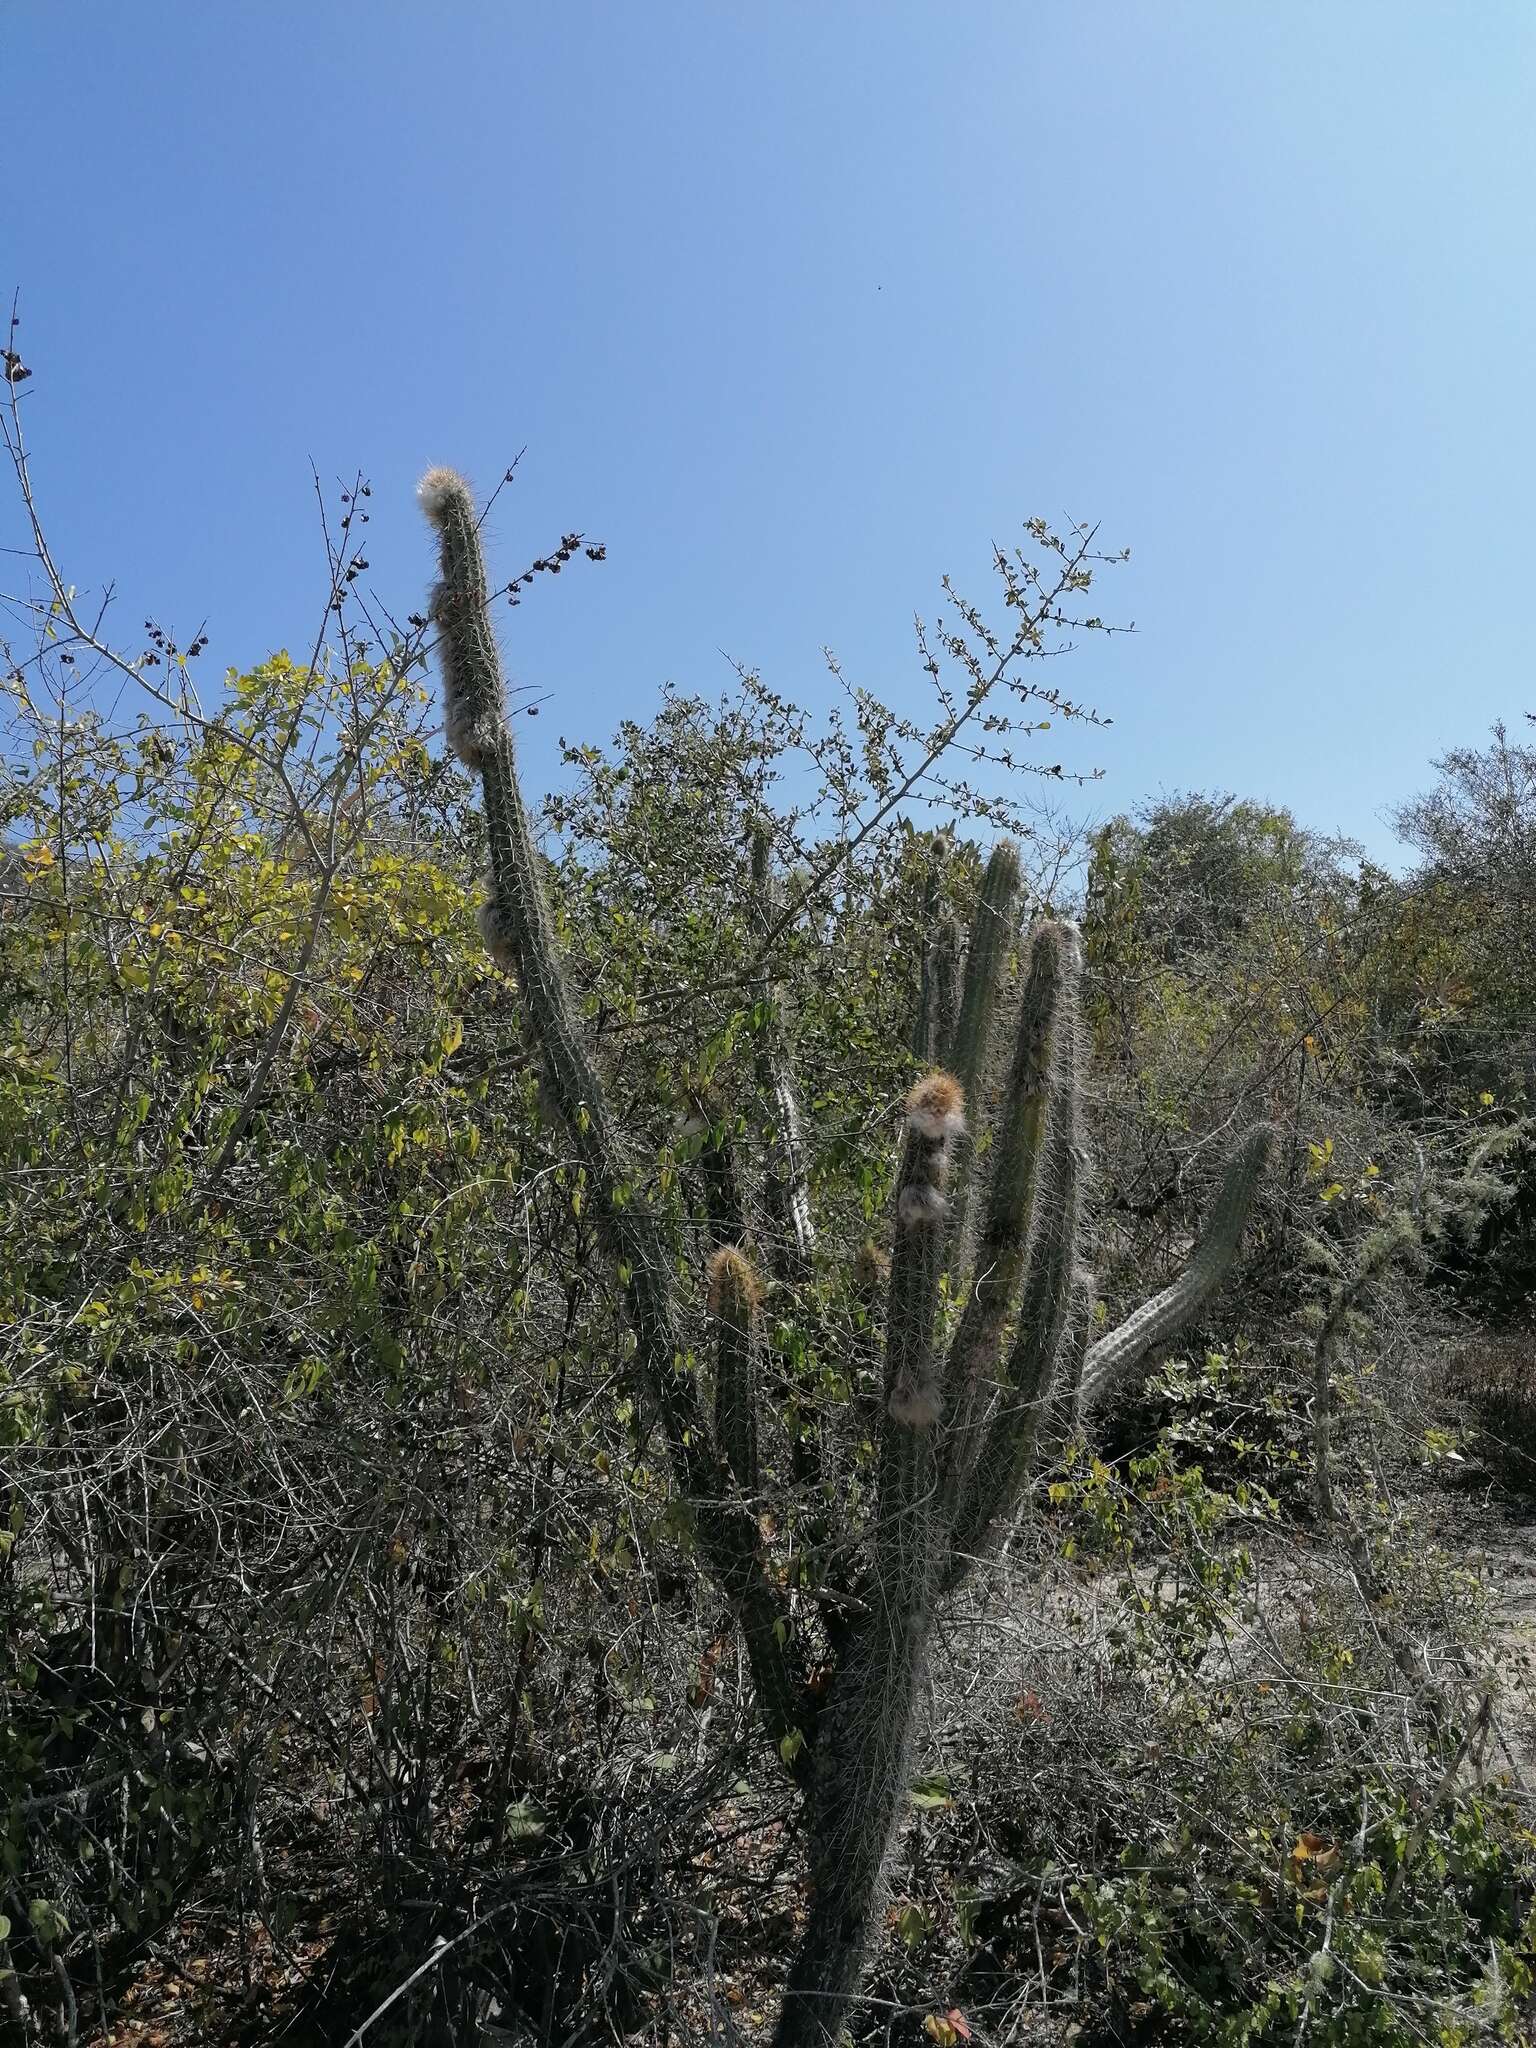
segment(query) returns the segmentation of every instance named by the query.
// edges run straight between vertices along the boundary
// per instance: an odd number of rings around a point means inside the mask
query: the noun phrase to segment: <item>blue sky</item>
[[[1134,556],[1103,597],[1138,633],[1076,654],[1069,684],[1117,722],[1073,738],[1070,759],[1107,771],[1091,803],[1115,810],[1168,788],[1222,788],[1279,801],[1390,856],[1386,807],[1424,784],[1431,755],[1536,707],[1531,560],[1536,534],[1536,13],[1525,0],[1052,1],[818,0],[513,4],[513,0],[268,0],[263,6],[84,3],[11,8],[0,28],[10,147],[0,281],[21,286],[39,495],[68,576],[120,586],[124,621],[210,622],[209,663],[250,663],[275,644],[308,645],[325,592],[308,470],[373,479],[372,582],[402,610],[417,602],[430,562],[410,487],[427,463],[449,460],[487,484],[527,444],[491,534],[507,572],[573,525],[608,544],[604,567],[535,591],[504,634],[510,667],[554,696],[527,743],[531,779],[550,775],[555,733],[591,739],[654,707],[663,681],[718,692],[734,656],[801,700],[828,700],[820,647],[904,707],[923,701],[909,624],[946,572],[982,592],[989,549],[1030,515],[1092,517]]]

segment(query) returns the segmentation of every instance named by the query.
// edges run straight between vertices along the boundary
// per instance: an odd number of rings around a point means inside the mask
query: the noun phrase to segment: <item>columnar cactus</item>
[[[487,586],[472,495],[462,477],[436,468],[421,482],[419,499],[439,538],[441,577],[431,596],[431,617],[439,630],[447,738],[461,762],[481,780],[491,857],[481,924],[491,954],[518,982],[529,1035],[543,1063],[544,1079],[588,1176],[594,1206],[621,1271],[641,1368],[660,1415],[679,1486],[696,1508],[700,1546],[738,1613],[760,1705],[768,1727],[787,1752],[803,1718],[804,1687],[782,1594],[767,1574],[756,1514],[741,1492],[702,1412],[694,1382],[683,1369],[688,1339],[668,1251],[654,1218],[637,1195],[627,1138],[613,1116],[569,993],[539,863],[520,793],[500,665],[488,614]],[[794,1769],[805,1776],[804,1751],[794,1750]]]
[[[919,996],[912,1041],[913,1054],[920,1065],[930,1064],[938,1055],[938,1050],[951,1042],[960,1000],[959,966],[963,943],[960,926],[952,914],[939,919],[932,939],[924,949]]]
[[[772,1137],[766,1176],[766,1193],[776,1234],[775,1247],[780,1277],[792,1283],[803,1283],[811,1273],[815,1242],[799,1104],[777,1011],[777,997],[770,978],[765,976],[757,986],[757,998],[768,1006],[770,1017],[756,1039],[759,1084]],[[771,870],[772,837],[766,820],[760,817],[752,822],[750,845],[753,921],[760,934],[770,930],[776,911]]]
[[[808,1683],[800,1622],[771,1571],[754,1499],[762,1484],[754,1361],[757,1281],[737,1244],[718,1244],[709,1262],[707,1308],[717,1339],[712,1420],[685,1365],[690,1316],[660,1229],[636,1191],[628,1146],[574,1013],[516,778],[471,493],[454,472],[432,471],[420,496],[439,537],[442,572],[431,606],[441,637],[448,743],[482,784],[492,857],[483,927],[493,955],[519,983],[526,1019],[624,1283],[641,1373],[663,1421],[678,1488],[694,1505],[702,1552],[739,1617],[764,1725],[807,1797],[812,1893],[806,1934],[790,1971],[777,2048],[829,2048],[852,2005],[905,1795],[927,1652],[938,1603],[960,1585],[1023,1499],[1039,1456],[1108,1386],[1193,1317],[1231,1266],[1270,1141],[1260,1125],[1238,1145],[1204,1235],[1182,1276],[1112,1333],[1090,1344],[1094,1288],[1085,1252],[1077,1007],[1082,951],[1072,926],[1044,918],[1032,930],[999,1124],[988,1156],[969,1285],[952,1331],[946,1330],[946,1287],[966,1235],[953,1202],[957,1165],[965,1182],[967,1094],[979,1101],[996,1013],[1017,936],[1018,857],[1006,846],[989,863],[958,1006],[936,991],[955,985],[949,935],[937,929],[917,1041],[932,1064],[907,1096],[888,1271],[877,1246],[864,1247],[849,1278],[864,1382],[879,1365],[877,1292],[884,1283],[883,1397],[853,1404],[874,1442],[878,1494],[867,1527],[851,1539],[863,1562],[820,1615],[833,1672],[823,1691]],[[782,1042],[774,1040],[764,1091],[795,1117]],[[793,1123],[794,1210],[805,1203],[804,1140]],[[752,849],[757,902],[766,903],[768,848],[764,839]],[[797,1244],[808,1267],[815,1249],[807,1214]]]
[[[968,1095],[974,1096],[982,1077],[1005,967],[1015,936],[1021,878],[1017,848],[1005,840],[994,849],[984,873],[967,955],[966,972],[950,1056],[953,1071]]]
[[[1021,878],[1017,848],[1006,840],[995,846],[983,875],[951,1037],[934,1040],[928,1059],[947,1058],[974,1112],[979,1106],[996,1009],[1016,931]],[[956,1199],[948,1234],[948,1272],[952,1284],[957,1284],[966,1258],[972,1186],[969,1145],[963,1138],[955,1165]],[[940,954],[948,944],[948,933],[940,933]],[[942,982],[942,969],[937,969],[935,979]]]
[[[760,1288],[750,1261],[734,1246],[717,1249],[708,1262],[708,1308],[717,1329],[715,1424],[717,1442],[738,1485],[748,1497],[758,1493],[757,1402],[754,1350]]]

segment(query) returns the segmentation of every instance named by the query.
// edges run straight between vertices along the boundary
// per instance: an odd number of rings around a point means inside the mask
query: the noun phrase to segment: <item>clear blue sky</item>
[[[508,572],[571,525],[607,542],[610,559],[507,615],[509,663],[555,696],[529,741],[533,777],[548,776],[555,732],[592,738],[653,707],[664,679],[714,693],[730,681],[722,649],[802,699],[826,700],[820,646],[904,705],[921,699],[909,625],[945,570],[980,592],[990,543],[1032,514],[1092,516],[1134,555],[1104,598],[1139,634],[1076,655],[1070,683],[1118,721],[1073,746],[1108,772],[1092,801],[1112,809],[1176,786],[1267,796],[1390,853],[1385,807],[1424,783],[1430,755],[1536,706],[1532,556],[1536,533],[1536,13],[1527,0],[1143,0],[756,0],[565,0],[294,0],[13,5],[0,18],[8,138],[0,281],[21,285],[39,490],[66,572],[83,585],[118,579],[125,621],[211,622],[210,666],[309,641],[324,588],[307,467],[373,478],[372,581],[393,604],[416,603],[429,553],[409,492],[424,465],[449,460],[487,484],[528,444],[492,536]]]

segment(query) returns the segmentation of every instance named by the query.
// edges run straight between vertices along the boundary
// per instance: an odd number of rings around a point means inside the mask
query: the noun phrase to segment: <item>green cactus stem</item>
[[[988,861],[953,1026],[956,936],[928,902],[925,987],[913,1039],[921,1054],[949,1053],[908,1094],[888,1272],[876,1247],[860,1253],[850,1277],[858,1425],[873,1441],[876,1496],[867,1526],[844,1533],[810,1520],[817,1552],[843,1551],[836,1584],[817,1590],[833,1668],[819,1706],[805,1679],[799,1637],[758,1521],[757,1280],[739,1245],[748,1237],[745,1182],[729,1155],[733,1127],[711,1128],[700,1166],[714,1368],[713,1426],[695,1373],[675,1248],[640,1195],[635,1161],[576,1013],[545,893],[544,871],[521,799],[472,496],[457,474],[437,469],[422,482],[422,503],[438,537],[442,573],[430,606],[440,637],[447,743],[481,783],[491,858],[482,927],[492,955],[517,985],[526,1035],[590,1188],[589,1200],[622,1283],[640,1381],[662,1423],[677,1492],[693,1513],[702,1558],[736,1610],[765,1728],[807,1795],[811,1899],[776,2033],[777,2048],[830,2048],[850,2015],[902,1814],[936,1609],[1024,1499],[1041,1451],[1202,1307],[1231,1267],[1271,1137],[1261,1125],[1242,1142],[1187,1270],[1111,1335],[1090,1343],[1094,1285],[1086,1264],[1077,1013],[1082,951],[1072,927],[1045,920],[1034,929],[966,1302],[947,1355],[939,1350],[940,1305],[964,1266],[970,1182],[965,1105],[983,1100],[992,1032],[1011,954],[1020,884],[1017,851],[1000,845]],[[784,1280],[796,1287],[811,1276],[814,1249],[805,1139],[770,976],[759,985],[770,1027],[758,1035],[759,1080],[769,1141],[768,1198]],[[762,931],[775,929],[769,832],[752,831],[753,913]],[[818,1469],[797,1450],[794,1473]]]
[[[958,1010],[946,1059],[973,1108],[981,1105],[995,1020],[1015,933],[1021,882],[1018,848],[1009,840],[997,843],[987,862],[971,927]],[[954,1192],[952,1218],[948,1234],[947,1267],[952,1287],[957,1286],[965,1263],[972,1196],[972,1145],[968,1139],[961,1144],[954,1163]]]
[[[746,1211],[735,1160],[734,1131],[730,1123],[720,1119],[709,1124],[698,1160],[697,1174],[711,1241],[717,1247],[740,1245],[747,1236]]]
[[[956,1145],[965,1130],[963,1091],[955,1077],[937,1069],[918,1082],[907,1098],[905,1155],[898,1189],[896,1245],[892,1260],[887,1327],[887,1409],[898,1422],[910,1428],[925,1431],[935,1428],[941,1413],[941,1396],[934,1354],[934,1329],[950,1205],[945,1191]]]
[[[749,1497],[758,1493],[757,1402],[755,1360],[756,1321],[761,1289],[749,1260],[734,1247],[721,1247],[709,1260],[707,1306],[716,1328],[715,1420],[717,1441],[739,1487]]]
[[[949,1062],[969,1101],[979,1102],[992,1026],[1004,977],[1004,969],[1014,935],[1021,878],[1018,850],[1013,842],[1004,840],[995,845],[985,869],[968,948],[957,1023]]]
[[[1134,1366],[1186,1326],[1218,1289],[1235,1260],[1255,1190],[1270,1157],[1274,1139],[1273,1126],[1259,1122],[1246,1133],[1228,1163],[1221,1186],[1194,1251],[1180,1275],[1110,1333],[1088,1347],[1078,1394],[1078,1414],[1085,1417]]]
[[[955,1431],[964,1432],[970,1425],[979,1390],[995,1371],[1029,1240],[1037,1170],[1048,1111],[1062,1083],[1061,1018],[1075,1019],[1076,983],[1081,964],[1081,950],[1070,927],[1042,920],[1031,934],[1027,975],[1019,1011],[1001,1124],[992,1149],[990,1180],[975,1251],[970,1293],[951,1347],[946,1374],[946,1412]],[[969,1462],[962,1447],[954,1461],[962,1467]]]
[[[1035,1463],[1038,1470],[1056,1463],[1062,1457],[1076,1427],[1081,1376],[1092,1329],[1093,1315],[1097,1294],[1095,1274],[1088,1267],[1079,1265],[1074,1274],[1065,1330],[1062,1337],[1045,1412],[1038,1434]]]
[[[861,1432],[872,1442],[878,1438],[883,1410],[882,1317],[880,1309],[889,1287],[890,1259],[872,1239],[862,1244],[852,1263],[850,1292],[852,1312],[850,1360],[856,1412]]]
[[[976,1446],[962,1437],[955,1442],[951,1551],[945,1586],[954,1587],[972,1568],[997,1522],[1022,1496],[1069,1319],[1074,1269],[1081,1232],[1083,1157],[1079,1120],[1078,990],[1082,950],[1074,927],[1050,924],[1037,933],[1015,1059],[1016,1092],[1011,1098],[995,1163],[990,1212],[1017,1201],[1016,1183],[1028,1180],[1029,1228],[1026,1247],[1008,1251],[1009,1279],[1022,1258],[1024,1273],[1015,1338],[1001,1382],[991,1396]],[[972,1411],[983,1394],[978,1378],[991,1362],[970,1354],[960,1362]],[[1003,1330],[995,1302],[977,1313],[993,1357]],[[955,1349],[967,1334],[963,1320]],[[1023,1128],[1009,1138],[1015,1119]]]
[[[791,1284],[803,1284],[814,1265],[815,1231],[809,1194],[808,1151],[780,1013],[780,994],[770,978],[765,976],[754,993],[769,1012],[768,1021],[755,1040],[759,1090],[765,1101],[772,1138],[764,1192],[776,1231],[775,1259],[780,1278]],[[760,935],[771,931],[777,912],[772,873],[772,839],[767,821],[759,817],[752,822],[749,838],[754,920]]]
[[[940,918],[924,950],[917,1012],[912,1039],[914,1055],[920,1065],[942,1064],[950,1055],[959,1015],[961,934],[959,924],[952,914]]]
[[[430,595],[429,614],[438,631],[445,697],[445,735],[451,750],[470,774],[480,774],[498,735],[505,729],[505,699],[502,673],[489,618],[488,590],[473,503],[461,477],[447,468],[434,468],[424,476],[418,488],[419,501],[438,534],[441,553],[441,579]]]
[[[792,1967],[775,2048],[819,2048],[835,2039],[857,1987],[869,1936],[881,1907],[884,1872],[905,1798],[944,1532],[937,1501],[937,1429],[940,1399],[932,1332],[943,1266],[944,1189],[955,1145],[964,1128],[963,1095],[954,1076],[936,1070],[919,1081],[907,1098],[905,1146],[896,1199],[896,1234],[890,1277],[886,1419],[882,1434],[873,1559],[864,1592],[865,1618],[850,1640],[818,1732],[811,1867],[813,1906],[807,1931]]]
[[[422,482],[419,498],[439,541],[441,577],[432,597],[432,615],[439,628],[448,742],[481,780],[491,860],[482,926],[492,956],[516,979],[529,1035],[538,1050],[548,1085],[594,1193],[594,1209],[621,1272],[643,1380],[660,1414],[679,1489],[693,1503],[701,1549],[737,1610],[764,1720],[799,1776],[809,1774],[798,1746],[811,1710],[782,1599],[766,1571],[756,1517],[736,1491],[700,1414],[695,1386],[685,1367],[688,1349],[671,1260],[659,1228],[636,1191],[634,1166],[575,1014],[545,894],[542,870],[520,794],[499,658],[489,623],[486,580],[472,494],[461,476],[436,468]]]

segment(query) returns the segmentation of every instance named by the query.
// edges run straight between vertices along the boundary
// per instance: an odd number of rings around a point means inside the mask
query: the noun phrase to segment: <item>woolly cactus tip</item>
[[[1240,1145],[1240,1155],[1244,1161],[1261,1171],[1267,1165],[1277,1140],[1278,1134],[1275,1124],[1266,1120],[1255,1124],[1245,1135]]]
[[[735,1246],[723,1246],[713,1253],[707,1263],[707,1306],[711,1314],[718,1316],[728,1314],[740,1316],[750,1314],[761,1300],[761,1284],[749,1260]]]
[[[903,1227],[938,1224],[949,1214],[949,1204],[944,1194],[934,1185],[926,1181],[914,1180],[902,1188],[898,1201],[898,1219]]]
[[[1279,1135],[1276,1125],[1268,1121],[1261,1121],[1250,1127],[1243,1135],[1230,1158],[1216,1201],[1215,1214],[1231,1214],[1239,1233],[1244,1224],[1255,1193],[1269,1166]]]
[[[935,1428],[940,1418],[941,1403],[938,1388],[932,1381],[903,1378],[893,1387],[887,1402],[888,1412],[894,1421],[911,1429],[924,1430]]]
[[[1076,923],[1069,919],[1044,914],[1037,918],[1030,931],[1030,947],[1032,953],[1040,949],[1048,949],[1058,964],[1064,967],[1079,964],[1081,954],[1081,933]]]
[[[1258,1184],[1268,1167],[1278,1136],[1277,1127],[1270,1121],[1261,1121],[1254,1124],[1243,1134],[1229,1157],[1215,1205],[1215,1213],[1232,1212],[1238,1216],[1240,1228]]]
[[[1002,935],[1002,927],[1013,925],[1022,878],[1019,850],[1015,841],[1005,839],[996,844],[989,855],[981,878],[977,908],[978,932],[972,938],[987,946]]]
[[[924,1137],[937,1142],[957,1137],[965,1128],[963,1086],[953,1075],[941,1070],[934,1070],[918,1081],[906,1098],[905,1111],[908,1124]]]
[[[510,976],[516,976],[518,964],[517,952],[510,929],[499,902],[491,895],[481,905],[477,914],[477,920],[483,941],[490,956],[498,968]]]
[[[856,1289],[862,1292],[872,1292],[884,1286],[889,1278],[890,1261],[888,1255],[871,1239],[867,1239],[856,1254],[853,1263],[853,1279]]]
[[[997,842],[989,857],[984,879],[984,891],[1011,890],[1016,887],[1021,877],[1020,851],[1017,843],[1009,838]]]
[[[437,522],[442,519],[451,503],[457,500],[472,503],[472,494],[466,480],[455,471],[445,466],[435,466],[425,473],[417,487],[417,496],[424,512],[430,520]]]
[[[770,869],[773,837],[771,824],[767,817],[759,813],[752,816],[748,829],[748,843],[751,872],[755,883],[761,888],[767,881]]]

